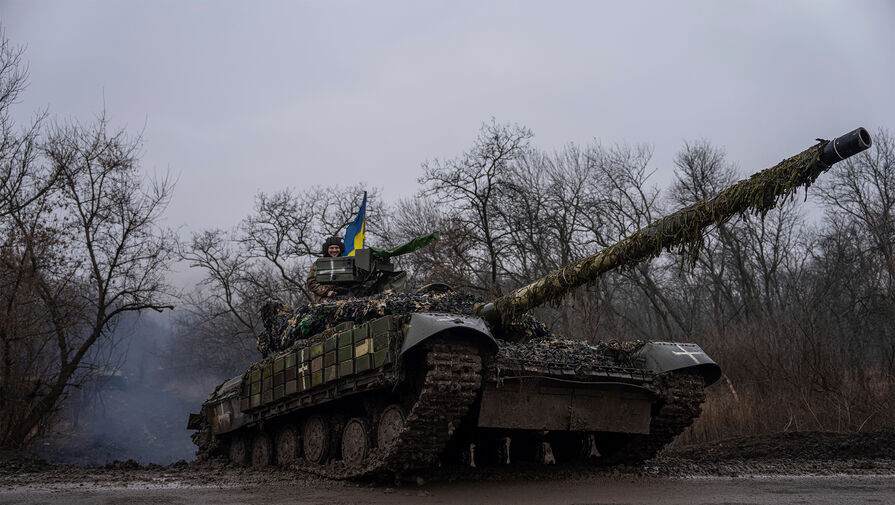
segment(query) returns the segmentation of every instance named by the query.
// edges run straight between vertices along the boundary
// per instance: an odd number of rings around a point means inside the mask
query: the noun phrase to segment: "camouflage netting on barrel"
[[[704,235],[709,226],[721,224],[735,216],[751,213],[762,217],[779,203],[794,196],[800,188],[808,188],[823,171],[830,168],[831,161],[826,158],[824,149],[830,142],[822,140],[819,144],[735,184],[714,197],[691,205],[660,219],[601,251],[576,261],[536,281],[494,301],[494,306],[504,325],[510,323],[532,308],[558,300],[577,287],[592,282],[608,271],[632,266],[657,256],[664,250],[678,249],[684,259],[695,261],[703,242]],[[859,129],[849,135],[859,135]],[[866,141],[869,146],[869,135]]]

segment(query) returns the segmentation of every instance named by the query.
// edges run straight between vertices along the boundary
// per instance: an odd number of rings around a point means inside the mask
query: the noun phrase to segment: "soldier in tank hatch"
[[[310,270],[307,279],[307,287],[314,297],[314,301],[319,302],[325,301],[328,298],[339,294],[339,288],[331,284],[321,283],[316,280],[317,267],[315,261]],[[337,235],[329,238],[322,244],[322,255],[325,257],[337,257],[344,254],[345,248],[343,241]]]

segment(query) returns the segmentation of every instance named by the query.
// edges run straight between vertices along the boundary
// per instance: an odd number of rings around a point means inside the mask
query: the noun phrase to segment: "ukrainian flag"
[[[345,251],[344,256],[354,256],[357,249],[363,248],[365,236],[365,209],[367,197],[367,192],[364,192],[362,204],[355,220],[347,227],[344,241],[345,245]]]

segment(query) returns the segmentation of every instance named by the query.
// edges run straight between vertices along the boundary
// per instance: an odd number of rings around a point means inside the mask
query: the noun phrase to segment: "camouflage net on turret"
[[[583,367],[632,366],[629,355],[642,347],[645,342],[640,340],[625,342],[599,342],[592,344],[580,340],[576,340],[551,334],[521,341],[517,340],[500,340],[497,359],[499,364],[508,361],[512,362],[513,366],[529,363],[539,366],[549,366],[555,364],[565,367]]]
[[[265,322],[265,333],[258,336],[257,345],[259,351],[265,356],[288,348],[298,341],[332,328],[344,322],[359,324],[387,315],[421,312],[445,312],[461,314],[472,314],[474,304],[482,302],[480,297],[470,294],[451,292],[441,293],[414,294],[391,292],[388,292],[360,298],[338,298],[327,302],[310,304],[291,310],[285,307],[269,308],[262,311]]]
[[[819,159],[827,140],[737,183],[714,197],[691,205],[654,222],[617,243],[595,254],[572,263],[493,302],[504,324],[511,324],[527,311],[543,304],[557,301],[578,286],[593,282],[601,275],[611,270],[632,266],[642,261],[658,256],[662,251],[677,248],[684,257],[694,261],[703,243],[703,234],[709,226],[722,224],[734,216],[751,212],[762,217],[779,203],[793,196],[799,188],[810,186],[818,176],[831,167]]]
[[[265,356],[280,352],[313,335],[324,334],[344,322],[363,323],[387,315],[402,315],[417,312],[441,312],[472,315],[475,304],[482,303],[482,298],[473,294],[454,292],[423,294],[413,294],[389,292],[366,297],[337,299],[323,303],[310,304],[291,310],[283,306],[269,306],[262,310],[266,331],[257,337],[257,349]],[[512,360],[585,365],[603,363],[634,351],[642,345],[641,341],[628,342],[621,344],[617,342],[590,344],[552,334],[542,322],[527,314],[511,326],[503,328],[502,335],[495,335],[500,341],[499,355]],[[502,339],[512,333],[512,342]]]

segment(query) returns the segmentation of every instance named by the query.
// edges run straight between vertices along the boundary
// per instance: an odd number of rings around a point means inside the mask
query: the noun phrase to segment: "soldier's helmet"
[[[337,236],[334,236],[327,238],[325,242],[323,243],[321,252],[324,257],[328,255],[328,250],[329,246],[334,245],[338,245],[340,249],[340,254],[344,254],[345,250],[345,245],[341,238]]]

